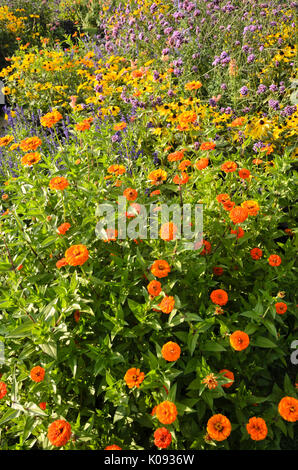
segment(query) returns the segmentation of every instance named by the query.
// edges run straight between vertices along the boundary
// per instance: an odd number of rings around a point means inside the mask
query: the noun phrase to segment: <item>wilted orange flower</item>
[[[124,379],[127,385],[130,389],[134,387],[134,386],[138,388],[143,381],[145,377],[145,374],[142,372],[140,372],[140,369],[134,368],[130,368],[126,373],[124,377]]]
[[[168,361],[170,362],[175,361],[178,359],[179,359],[181,353],[181,349],[179,345],[177,343],[170,341],[163,345],[161,352],[163,358]]]
[[[3,194],[1,197],[2,200],[4,201],[8,199],[9,198],[8,194]]]
[[[0,399],[4,398],[6,396],[7,392],[7,387],[5,383],[1,381],[0,382]]]
[[[203,142],[200,146],[200,150],[204,150],[202,151],[209,150],[214,150],[216,146],[217,145],[213,142]]]
[[[115,229],[111,228],[107,228],[106,231],[107,239],[103,239],[104,242],[116,241],[118,236],[118,231]]]
[[[176,419],[178,413],[177,410],[176,405],[172,402],[167,400],[157,405],[156,410],[156,416],[159,421],[163,424],[169,424],[173,423]]]
[[[42,143],[41,139],[36,136],[32,137],[30,137],[25,139],[21,141],[19,147],[20,145],[21,150],[25,151],[26,152],[31,151],[35,151]]]
[[[89,253],[86,246],[81,244],[77,244],[79,245],[74,245],[67,249],[65,253],[65,258],[67,263],[71,266],[83,265],[88,259],[89,257]]]
[[[256,216],[257,215],[260,208],[257,202],[253,200],[247,200],[249,201],[244,201],[241,205],[241,207],[245,208],[248,210],[248,214],[254,216]]]
[[[221,276],[222,275],[224,271],[223,268],[219,267],[213,267],[213,274],[217,276]]]
[[[52,178],[49,184],[49,186],[51,189],[58,190],[63,190],[69,186],[69,184],[68,180],[64,177],[55,177],[53,178]]]
[[[36,366],[32,368],[30,374],[31,379],[35,382],[40,382],[44,380],[45,373],[45,369],[43,367],[39,366]]]
[[[199,170],[203,170],[204,169],[208,166],[209,162],[209,159],[207,158],[203,158],[199,159],[196,163],[195,161],[194,167]]]
[[[195,90],[199,89],[202,85],[203,84],[199,81],[191,81],[193,82],[189,82],[185,84],[185,89],[188,90]]]
[[[159,278],[167,277],[171,270],[171,269],[167,261],[163,260],[155,260],[151,267],[151,271],[153,275]]]
[[[251,249],[250,252],[251,258],[255,260],[259,260],[262,257],[263,253],[261,249],[256,247],[256,248]]]
[[[56,263],[56,267],[59,269],[64,266],[68,265],[68,261],[67,263],[66,258],[63,258],[59,260]]]
[[[31,152],[33,153],[28,153],[22,157],[21,161],[22,165],[32,166],[32,165],[37,163],[40,161],[41,157],[41,155],[37,152]]]
[[[153,280],[148,284],[147,289],[149,293],[152,297],[156,297],[157,296],[161,293],[162,289],[161,284],[159,281]]]
[[[265,439],[267,435],[268,431],[266,423],[264,419],[255,417],[253,417],[249,419],[249,421],[246,426],[247,432],[249,433],[252,440],[259,441]]]
[[[275,254],[273,254],[269,256],[268,261],[271,266],[279,266],[281,264],[281,260],[282,261],[280,256]]]
[[[225,377],[231,380],[231,382],[220,385],[225,388],[228,388],[232,386],[234,381],[234,376],[233,372],[230,371],[226,369],[221,369],[219,373],[223,375]]]
[[[218,383],[216,379],[218,378],[212,373],[209,373],[202,381],[202,383],[206,384],[209,389],[215,389],[217,387]]]
[[[228,418],[225,416],[221,414],[217,414],[213,416],[208,420],[207,425],[207,430],[208,434],[211,438],[212,439],[218,441],[222,441],[228,438],[231,432],[231,424]]]
[[[138,196],[138,191],[132,188],[126,188],[123,193],[123,196],[127,198],[126,199],[130,201],[134,201]]]
[[[173,179],[173,183],[180,185],[186,184],[189,180],[189,176],[186,172],[182,172],[181,175],[178,175],[176,174]]]
[[[153,170],[148,176],[148,178],[150,181],[152,185],[159,185],[163,183],[167,178],[167,172],[161,169],[156,169],[158,170]]]
[[[7,135],[3,137],[0,137],[0,147],[6,146],[10,144],[14,139],[14,137],[10,135]]]
[[[124,129],[128,126],[127,125],[125,122],[121,122],[119,123],[114,125],[113,128],[115,131],[119,131]]]
[[[238,67],[235,59],[232,59],[229,63],[228,69],[230,77],[231,76],[236,76],[238,72]]]
[[[212,247],[210,242],[206,240],[203,240],[202,243],[200,241],[199,243],[195,245],[195,249],[199,248],[198,247],[203,244],[203,249],[200,253],[200,255],[203,255],[210,254],[212,250]]]
[[[167,158],[169,162],[179,161],[183,159],[184,155],[184,152],[182,151],[176,151],[174,152],[169,154]]]
[[[158,305],[162,312],[167,314],[171,313],[175,305],[175,300],[173,296],[165,296],[162,300]]]
[[[224,305],[228,302],[228,294],[222,289],[216,289],[218,290],[213,290],[210,295],[210,298],[213,303],[217,305],[223,306]]]
[[[41,402],[40,401],[39,406],[42,410],[45,410],[46,408],[47,403],[45,402]]]
[[[225,173],[234,172],[235,172],[237,168],[237,164],[235,162],[231,161],[227,161],[221,165],[221,170],[225,172]]]
[[[243,229],[240,227],[239,226],[236,230],[232,230],[231,228],[230,232],[231,234],[235,234],[237,236],[237,240],[238,239],[243,237],[245,233]]]
[[[107,170],[108,172],[117,175],[115,176],[119,176],[125,173],[126,171],[125,167],[122,165],[115,164],[110,166],[109,166]]]
[[[287,309],[287,304],[286,304],[283,302],[278,302],[276,303],[275,304],[276,313],[278,314],[282,314],[281,315],[286,313]]]
[[[57,447],[60,447],[65,445],[69,440],[71,436],[71,428],[70,424],[66,421],[62,419],[58,420],[57,420],[50,424],[47,436],[51,444]]]
[[[250,171],[247,169],[240,169],[238,173],[239,177],[242,179],[248,179],[250,176]]]
[[[283,398],[279,401],[278,407],[278,411],[282,418],[290,422],[294,422],[298,421],[298,401],[296,398],[287,396]]]
[[[114,445],[110,445],[106,447],[105,446],[105,450],[122,450],[122,448],[117,445],[113,444]]]
[[[165,449],[166,448],[170,445],[172,441],[172,437],[170,432],[164,427],[160,428],[158,428],[154,433],[154,444],[159,448]]]
[[[241,351],[245,349],[249,346],[249,341],[250,343],[249,337],[245,332],[238,330],[231,334],[230,337],[230,343],[234,350],[235,349],[237,351]]]
[[[239,206],[235,206],[229,213],[229,216],[233,223],[236,224],[244,222],[247,218],[248,216],[248,212],[247,208]]]
[[[53,111],[48,113],[40,118],[40,121],[43,127],[47,127],[50,128],[63,118],[63,117],[60,112],[59,112],[56,110]]]
[[[71,226],[72,225],[68,223],[64,223],[60,225],[57,229],[57,230],[60,235],[64,235],[69,229]]]
[[[80,319],[80,311],[78,310],[77,309],[74,313],[74,319],[76,323],[78,323]]]
[[[169,222],[161,225],[160,232],[160,238],[165,241],[169,241],[174,240],[178,229],[174,223],[173,222]]]

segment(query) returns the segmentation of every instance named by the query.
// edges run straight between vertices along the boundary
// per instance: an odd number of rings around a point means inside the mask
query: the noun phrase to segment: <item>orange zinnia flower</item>
[[[175,151],[177,152],[170,153],[167,158],[169,162],[180,161],[184,156],[184,152],[182,151]]]
[[[284,314],[287,310],[287,305],[283,302],[277,302],[275,305],[276,313],[279,314]]]
[[[217,145],[213,142],[203,142],[200,146],[200,150],[214,150],[216,146]]]
[[[149,293],[152,297],[156,297],[157,296],[161,293],[162,289],[161,284],[159,281],[153,280],[148,284],[147,289]]]
[[[161,194],[160,190],[154,190],[156,191],[152,191],[150,194],[150,197],[153,197]]]
[[[89,130],[90,128],[90,121],[87,119],[83,120],[82,122],[78,123],[75,125],[75,129],[82,132],[86,130]]]
[[[28,153],[22,157],[21,161],[22,165],[32,166],[32,165],[37,163],[40,161],[41,157],[41,155],[37,152],[31,152],[33,153]]]
[[[245,208],[240,206],[236,206],[230,211],[229,216],[233,223],[236,224],[244,222],[247,219],[248,215],[248,210]]]
[[[273,254],[269,256],[268,261],[271,266],[279,266],[281,264],[281,260],[282,261],[280,256],[275,254]]]
[[[262,257],[263,253],[261,249],[256,247],[256,248],[251,249],[250,252],[251,258],[255,260],[259,260]]]
[[[221,170],[225,172],[225,173],[234,172],[235,172],[237,168],[237,164],[235,162],[231,161],[227,161],[221,165]]]
[[[14,137],[10,135],[6,135],[6,136],[0,138],[0,147],[6,146],[10,144],[14,139]]]
[[[50,128],[63,118],[63,116],[56,110],[53,111],[48,113],[40,118],[40,121],[43,127],[47,127]]]
[[[66,421],[62,419],[54,421],[49,427],[48,430],[48,434],[47,436],[52,445],[59,447],[63,446],[69,441],[71,434],[71,428],[70,424]]]
[[[222,275],[224,271],[223,268],[219,267],[213,267],[213,274],[217,276],[221,276]]]
[[[43,367],[39,366],[36,366],[32,368],[30,374],[31,379],[35,382],[40,382],[44,380],[45,373],[45,369]]]
[[[189,82],[185,84],[185,89],[188,90],[195,90],[199,89],[202,85],[203,84],[199,81],[191,81],[193,82]]]
[[[282,398],[279,403],[278,406],[278,411],[282,418],[290,422],[294,422],[298,421],[298,401],[296,398],[285,396],[287,397]]]
[[[231,127],[235,127],[242,126],[245,122],[246,118],[244,117],[237,117],[239,118],[234,119],[230,124]]]
[[[238,330],[231,334],[230,337],[230,343],[234,350],[235,349],[237,351],[241,351],[245,349],[249,346],[249,341],[250,343],[249,337],[245,332]]]
[[[127,126],[128,125],[124,122],[120,122],[120,123],[114,125],[113,128],[116,131],[122,130],[126,128]]]
[[[175,239],[175,236],[178,230],[178,229],[175,224],[172,223],[174,222],[163,223],[160,229],[160,238],[165,241],[170,241]]]
[[[221,414],[217,414],[213,416],[208,420],[207,425],[207,430],[208,434],[211,438],[212,439],[218,441],[222,441],[228,438],[231,432],[231,424],[228,418],[225,416]]]
[[[59,269],[64,266],[68,265],[68,261],[67,263],[66,258],[63,258],[59,260],[56,263],[56,267]]]
[[[241,205],[241,207],[245,208],[248,210],[248,214],[254,216],[256,216],[257,215],[260,208],[257,202],[252,200],[247,200],[249,201],[244,201]]]
[[[216,198],[219,203],[225,203],[229,201],[230,201],[230,197],[227,193],[223,193],[218,195],[217,194]]]
[[[124,379],[127,385],[130,389],[134,387],[134,386],[138,388],[143,381],[145,377],[145,374],[142,372],[140,372],[140,369],[134,368],[130,368],[126,373],[124,377]]]
[[[80,311],[78,310],[77,309],[74,313],[74,319],[76,323],[78,323],[80,319]]]
[[[243,169],[239,170],[238,174],[241,179],[248,179],[250,175],[250,171],[247,169]]]
[[[170,341],[163,345],[161,352],[163,358],[168,361],[171,362],[175,361],[179,359],[181,353],[181,349],[179,345],[177,343]]]
[[[158,305],[159,307],[162,312],[167,314],[171,313],[174,308],[175,304],[175,300],[173,296],[165,296],[162,300]]]
[[[105,448],[105,450],[122,450],[122,448],[117,445],[113,444],[114,445],[110,445]]]
[[[152,171],[148,176],[148,180],[149,179],[152,185],[159,185],[163,183],[167,178],[167,172],[161,169],[160,169]]]
[[[176,174],[173,179],[173,183],[180,185],[186,184],[189,180],[189,176],[186,172],[182,172],[181,175],[178,175]]]
[[[157,405],[156,409],[156,413],[155,413],[158,420],[163,424],[169,424],[173,423],[176,419],[178,413],[177,410],[176,405],[172,402],[167,400]]]
[[[66,232],[67,231],[68,231],[71,226],[69,223],[64,223],[60,225],[57,229],[57,230],[60,235],[64,235]]]
[[[202,158],[198,160],[194,165],[195,168],[199,170],[203,170],[204,169],[208,166],[209,162],[209,159],[207,158]]]
[[[1,381],[0,384],[0,399],[4,398],[6,396],[7,392],[7,387],[5,383]]]
[[[191,160],[184,160],[182,161],[181,161],[178,167],[180,171],[184,172],[187,168],[188,167],[192,164]]]
[[[107,170],[109,174],[110,173],[115,174],[117,176],[119,176],[125,173],[126,171],[125,167],[122,165],[118,165],[117,164],[109,166]]]
[[[45,402],[41,402],[40,401],[39,406],[42,410],[45,410],[46,408],[47,403]]]
[[[246,426],[247,432],[249,433],[252,440],[260,441],[266,438],[268,431],[266,423],[264,419],[255,417],[253,417],[249,419],[249,421]]]
[[[86,246],[81,244],[77,244],[79,245],[74,245],[67,249],[65,253],[65,258],[67,263],[71,266],[83,265],[88,259],[89,257],[89,253]]]
[[[228,301],[228,294],[222,289],[218,289],[211,292],[210,297],[211,300],[214,304],[222,306],[226,304]]]
[[[20,149],[26,152],[31,151],[35,151],[42,143],[41,139],[36,136],[32,137],[30,137],[25,139],[20,142]]]
[[[151,270],[152,274],[157,277],[160,278],[167,277],[171,270],[171,269],[167,261],[163,260],[156,260],[152,265]]]
[[[222,203],[223,209],[227,211],[231,211],[234,208],[235,204],[235,203],[229,200],[227,201]]]
[[[233,372],[230,371],[226,369],[221,369],[219,373],[223,375],[225,377],[231,380],[231,382],[220,385],[225,388],[228,388],[232,386],[234,381],[234,376]]]
[[[154,433],[154,444],[159,448],[165,449],[166,448],[171,444],[172,438],[171,433],[164,427],[160,428],[158,428]]]
[[[126,199],[130,201],[134,201],[138,196],[138,192],[134,189],[132,188],[126,188],[123,193],[123,196],[127,198]]]
[[[217,379],[216,381],[217,377],[212,373],[210,374],[208,374],[202,381],[202,383],[206,384],[209,389],[211,390],[216,388],[218,384]]]
[[[234,230],[231,229],[230,232],[231,234],[235,234],[237,236],[237,240],[238,239],[243,237],[245,233],[243,229],[240,226],[238,229]]]
[[[55,177],[53,178],[52,178],[49,184],[49,186],[51,189],[58,190],[63,190],[69,186],[69,184],[68,180],[64,177]]]

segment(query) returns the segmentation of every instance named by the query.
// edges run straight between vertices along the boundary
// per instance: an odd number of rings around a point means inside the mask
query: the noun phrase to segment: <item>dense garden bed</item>
[[[119,1],[55,0],[49,1],[7,0],[0,5],[0,72],[3,121],[0,137],[0,255],[0,449],[143,449],[214,450],[292,449],[298,446],[294,426],[298,418],[297,379],[298,318],[296,292],[297,211],[295,197],[297,166],[297,87],[295,2],[277,1]],[[192,211],[180,234],[179,225],[187,208],[200,207],[202,216],[201,238],[187,239],[184,232],[197,225]],[[152,238],[146,213],[157,219],[163,206],[175,210],[168,224],[159,219],[158,236]],[[115,229],[102,229],[104,204],[115,212]],[[128,231],[122,236],[123,223]]]

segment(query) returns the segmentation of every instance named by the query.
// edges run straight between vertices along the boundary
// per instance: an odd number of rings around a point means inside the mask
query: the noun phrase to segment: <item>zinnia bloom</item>
[[[213,267],[213,274],[217,276],[221,276],[222,275],[224,271],[223,268],[219,267]]]
[[[122,448],[117,445],[113,444],[108,446],[104,449],[107,450],[122,450]]]
[[[208,374],[202,381],[202,383],[206,384],[209,389],[211,390],[216,388],[218,384],[217,379],[216,381],[217,377],[212,373],[210,374]]]
[[[236,206],[230,211],[229,216],[231,220],[232,220],[234,224],[242,223],[243,222],[247,219],[248,215],[248,210],[245,208],[240,206]]]
[[[209,159],[207,158],[203,158],[199,159],[196,163],[195,161],[194,167],[199,170],[202,170],[206,168],[209,164]]]
[[[221,384],[222,387],[227,388],[231,387],[233,384],[234,380],[234,376],[233,372],[230,371],[226,369],[221,369],[219,373],[223,375],[225,377],[231,380],[229,383]]]
[[[165,241],[170,241],[174,239],[178,229],[175,224],[172,223],[174,222],[163,223],[160,229],[160,238]]]
[[[296,398],[285,396],[287,397],[282,398],[279,403],[278,406],[278,411],[282,418],[290,422],[296,422],[298,419],[298,401]]]
[[[241,204],[241,208],[242,207],[248,210],[248,214],[252,216],[256,216],[257,215],[260,208],[257,202],[252,200],[247,200],[249,201],[245,201]]]
[[[64,266],[68,265],[68,261],[67,263],[66,258],[63,258],[59,260],[56,263],[56,267],[59,269]]]
[[[48,429],[48,434],[47,436],[52,445],[59,447],[63,446],[69,441],[71,434],[71,428],[70,424],[66,421],[62,419],[55,421],[51,423]]]
[[[167,400],[157,405],[155,414],[156,414],[157,419],[163,424],[169,424],[173,423],[176,419],[178,413],[177,410],[176,405],[172,402]]]
[[[238,174],[241,179],[248,179],[250,176],[250,171],[247,169],[243,169],[239,170]]]
[[[20,142],[20,149],[26,152],[31,151],[35,151],[42,143],[41,139],[36,136],[32,137],[30,137],[25,139]]]
[[[134,189],[132,188],[126,188],[123,193],[123,196],[127,198],[126,199],[130,201],[134,201],[138,196],[138,192]]]
[[[28,153],[22,157],[21,161],[22,165],[32,166],[32,165],[37,163],[40,161],[41,157],[41,155],[37,152],[31,152],[33,153]]]
[[[217,145],[213,142],[203,142],[200,146],[200,150],[214,150],[216,146]]]
[[[259,260],[262,257],[263,253],[261,249],[256,247],[256,248],[251,249],[250,252],[251,258],[255,260]]]
[[[126,373],[124,377],[124,379],[127,385],[130,389],[134,387],[134,386],[138,388],[143,381],[145,377],[145,374],[142,372],[140,372],[140,369],[134,368],[130,368]]]
[[[233,230],[231,229],[230,233],[236,235],[237,239],[242,238],[245,234],[244,230],[240,227],[239,227],[235,230]]]
[[[279,266],[281,263],[281,257],[279,255],[273,254],[269,256],[268,261],[271,266]]]
[[[279,314],[284,314],[287,310],[287,305],[283,302],[277,302],[275,305],[276,313]]]
[[[0,399],[4,398],[6,396],[7,392],[7,387],[5,383],[1,381],[0,382]]]
[[[247,348],[250,342],[249,337],[245,332],[238,330],[231,334],[230,337],[230,343],[234,350],[235,349],[237,351],[241,351]]]
[[[60,225],[57,229],[57,230],[60,235],[64,235],[66,232],[67,231],[68,231],[71,226],[69,223],[64,223]]]
[[[69,186],[69,184],[68,180],[64,177],[55,177],[53,178],[52,178],[49,184],[49,186],[51,189],[58,190],[63,190]]]
[[[119,131],[124,129],[128,126],[127,125],[125,122],[121,122],[119,123],[114,125],[113,128],[115,131]]]
[[[191,81],[193,82],[189,82],[185,84],[185,89],[188,90],[195,90],[199,89],[202,85],[203,84],[199,81]]]
[[[107,170],[109,174],[110,173],[115,174],[117,176],[119,176],[125,173],[126,171],[125,166],[116,164],[114,165],[109,166]]]
[[[39,366],[34,366],[36,367],[33,367],[30,373],[30,376],[33,381],[38,383],[44,380],[45,373],[45,369],[43,367]]]
[[[163,183],[167,178],[167,172],[163,170],[160,169],[152,171],[148,176],[148,180],[149,179],[152,185],[159,185]]]
[[[167,261],[163,260],[155,260],[151,267],[151,271],[153,275],[159,278],[167,277],[171,270],[171,269]]]
[[[186,184],[189,180],[189,176],[186,172],[182,172],[181,175],[176,174],[173,178],[173,183],[176,184],[181,185]]]
[[[221,414],[215,414],[217,415],[214,415],[208,420],[207,425],[207,431],[209,436],[214,440],[218,441],[222,441],[228,438],[231,432],[231,424],[228,418],[225,416]]]
[[[163,345],[161,352],[163,358],[168,361],[171,362],[175,361],[178,359],[179,359],[181,353],[181,349],[179,345],[177,343],[170,341]]]
[[[164,427],[160,428],[158,428],[154,433],[154,444],[159,448],[165,449],[166,448],[171,444],[172,438],[171,433]]]
[[[43,127],[47,127],[50,128],[63,118],[63,116],[56,110],[53,111],[48,113],[40,118],[40,121]]]
[[[153,280],[148,284],[147,289],[149,293],[152,297],[156,297],[157,296],[161,293],[162,289],[161,284],[159,281]]]
[[[228,296],[227,292],[222,289],[218,289],[211,292],[210,297],[211,300],[214,304],[222,306],[226,304],[228,301]]]
[[[235,172],[237,168],[237,164],[235,162],[231,161],[227,161],[221,165],[221,170],[225,172],[226,173]]]
[[[167,314],[171,313],[174,308],[175,304],[175,300],[173,296],[165,296],[162,300],[158,305],[162,312]]]
[[[267,435],[268,431],[266,423],[264,419],[255,417],[253,417],[249,419],[249,421],[246,426],[247,432],[249,433],[252,440],[259,441],[265,439]]]
[[[230,196],[226,193],[223,193],[218,195],[217,194],[216,198],[219,203],[225,203],[229,201],[230,200]]]
[[[86,246],[81,244],[77,244],[79,245],[74,245],[67,249],[65,253],[65,258],[67,263],[71,266],[83,265],[88,259],[89,257],[89,253]]]
[[[14,137],[10,135],[6,135],[6,136],[0,138],[0,147],[6,146],[10,144],[14,139]]]
[[[167,158],[169,162],[179,161],[183,159],[184,155],[184,152],[182,151],[175,151],[177,152],[170,153]]]
[[[40,401],[39,406],[42,410],[45,410],[46,408],[47,403],[45,402],[41,402]]]

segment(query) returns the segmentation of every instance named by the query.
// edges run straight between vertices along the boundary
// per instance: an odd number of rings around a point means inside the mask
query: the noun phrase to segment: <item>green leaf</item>
[[[0,418],[0,425],[2,425],[7,422],[19,416],[20,411],[11,409],[8,409],[5,414]]]
[[[276,348],[277,346],[277,345],[267,338],[262,336],[257,336],[252,344],[252,345],[257,346],[263,348]]]
[[[55,359],[57,359],[57,347],[56,343],[52,342],[47,342],[49,343],[40,344],[39,346],[44,353],[54,358]]]
[[[203,344],[200,348],[202,351],[219,352],[226,351],[226,348],[225,348],[221,345],[218,343],[214,341],[207,341],[207,342]]]

